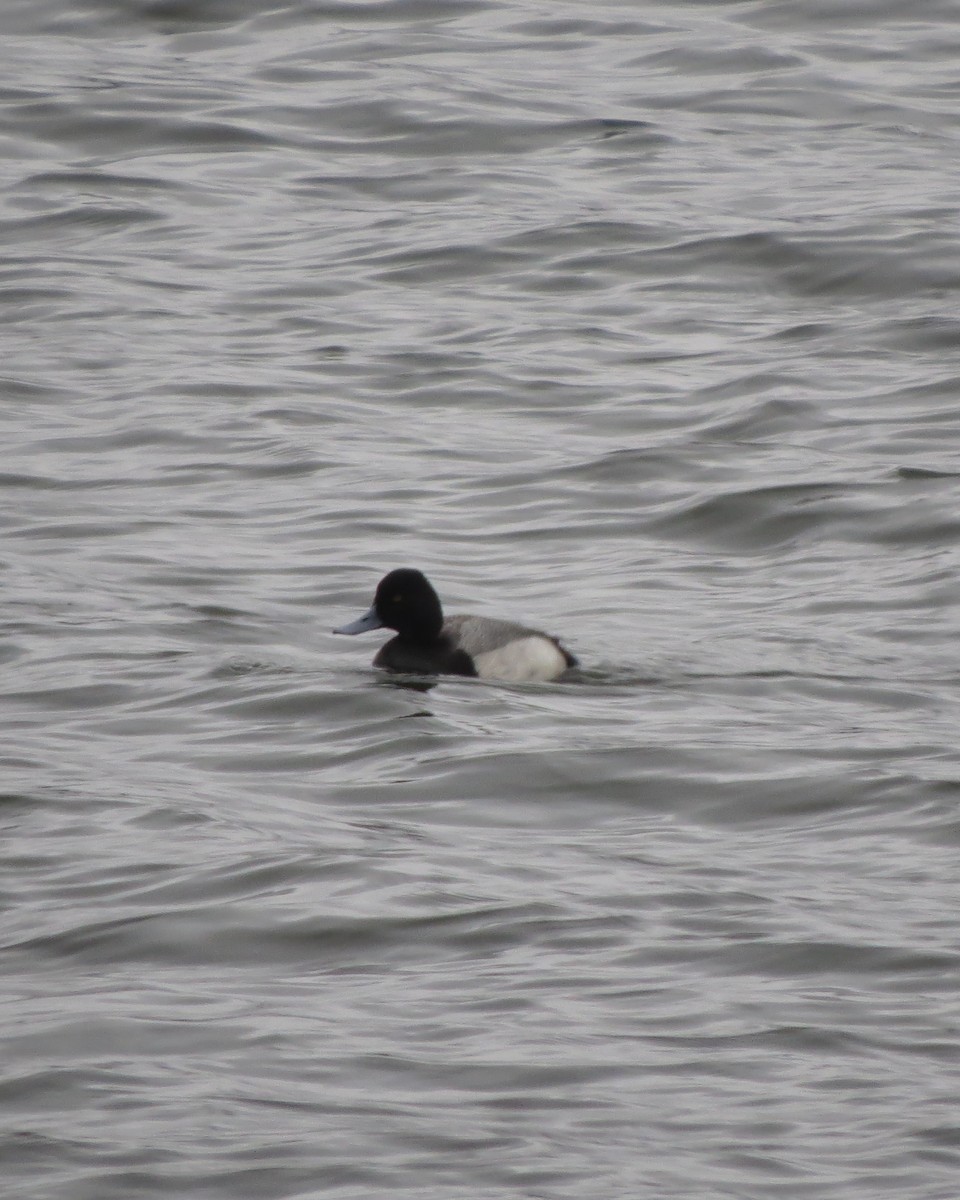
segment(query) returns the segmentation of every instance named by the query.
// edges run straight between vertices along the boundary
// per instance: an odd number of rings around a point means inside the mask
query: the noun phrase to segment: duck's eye
[[[399,593],[394,595],[391,602],[397,604],[402,603],[403,598],[402,594]]]

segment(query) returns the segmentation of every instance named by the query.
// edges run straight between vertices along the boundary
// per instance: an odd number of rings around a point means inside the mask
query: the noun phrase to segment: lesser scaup
[[[352,635],[386,626],[398,633],[378,651],[372,665],[400,672],[416,674],[454,674],[512,681],[551,680],[578,662],[556,639],[538,631],[511,622],[469,615],[458,615],[444,619],[439,598],[429,581],[418,569],[396,569],[383,578],[377,587],[373,604],[366,614],[332,632]]]

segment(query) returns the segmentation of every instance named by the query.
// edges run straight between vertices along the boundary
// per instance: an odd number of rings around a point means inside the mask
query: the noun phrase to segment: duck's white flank
[[[561,674],[568,667],[564,655],[550,639],[542,635],[532,634],[491,650],[472,655],[478,675],[482,678],[498,679],[511,682],[551,680]]]

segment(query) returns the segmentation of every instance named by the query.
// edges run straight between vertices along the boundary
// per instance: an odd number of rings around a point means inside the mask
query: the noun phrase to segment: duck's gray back
[[[466,652],[473,661],[478,675],[482,677],[516,681],[531,680],[548,680],[556,677],[574,662],[555,639],[539,631],[512,622],[470,615],[457,615],[445,621],[444,632],[456,646]]]
[[[514,622],[465,614],[446,618],[444,625],[444,632],[454,639],[457,645],[472,656],[490,652],[522,639],[534,636],[544,636],[537,631]]]

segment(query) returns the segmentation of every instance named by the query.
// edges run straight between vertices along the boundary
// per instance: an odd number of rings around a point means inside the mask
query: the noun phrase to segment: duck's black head
[[[439,636],[443,622],[442,608],[436,592],[423,573],[416,569],[402,568],[391,572],[380,581],[376,590],[373,608],[383,625],[397,631],[403,638],[418,642],[432,642]]]

